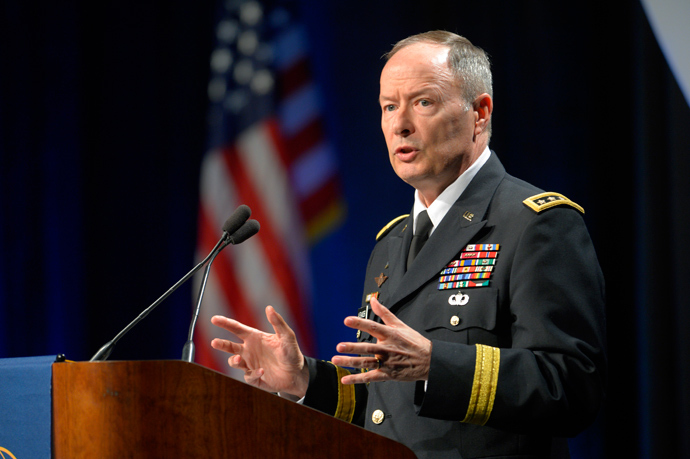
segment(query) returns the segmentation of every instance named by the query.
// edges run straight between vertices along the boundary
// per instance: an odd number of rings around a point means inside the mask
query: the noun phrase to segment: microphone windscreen
[[[248,220],[243,226],[232,235],[230,239],[231,243],[235,245],[243,242],[257,233],[259,232],[260,226],[259,222],[256,220]]]
[[[227,219],[223,225],[222,230],[230,235],[236,232],[249,218],[251,214],[250,208],[246,205],[242,204],[235,210],[231,216]]]

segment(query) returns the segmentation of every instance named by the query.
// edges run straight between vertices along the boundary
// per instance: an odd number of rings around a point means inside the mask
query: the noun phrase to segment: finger
[[[252,370],[245,372],[244,378],[247,383],[255,386],[259,384],[261,378],[264,374],[264,372],[263,368],[257,368],[259,369]]]
[[[211,346],[215,349],[232,354],[239,354],[243,347],[239,344],[231,341],[218,338],[214,338],[211,342]]]
[[[245,325],[233,319],[218,315],[212,317],[211,322],[215,325],[226,330],[235,335],[241,339],[243,339],[248,335],[255,332],[259,332],[259,330],[253,328]]]
[[[266,315],[269,322],[272,325],[275,332],[279,337],[290,336],[294,336],[294,332],[283,318],[271,305],[266,307]]]
[[[391,326],[396,326],[404,323],[394,315],[390,310],[380,303],[376,297],[371,297],[370,304],[374,313],[381,318],[384,324]]]
[[[228,363],[230,367],[239,370],[243,371],[245,374],[250,371],[244,359],[239,355],[234,355],[229,358],[228,359]]]
[[[344,324],[348,327],[363,331],[380,340],[390,337],[392,333],[392,329],[388,326],[374,321],[353,316],[349,316],[344,320]]]
[[[361,355],[370,354],[387,354],[391,352],[391,348],[390,348],[378,343],[366,342],[341,342],[336,347],[337,352],[345,354],[357,354]]]
[[[341,356],[333,356],[332,363],[338,366],[352,368],[361,368],[370,369],[374,370],[379,368],[380,363],[379,359],[374,356],[357,357]]]
[[[391,380],[392,378],[381,370],[373,370],[366,372],[362,373],[358,373],[347,375],[341,378],[341,382],[344,384],[357,384],[373,382],[378,382]]]

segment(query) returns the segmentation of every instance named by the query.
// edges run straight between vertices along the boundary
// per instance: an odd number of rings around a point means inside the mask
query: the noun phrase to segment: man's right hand
[[[291,394],[300,398],[306,394],[309,378],[309,372],[293,331],[273,307],[266,307],[266,317],[276,333],[270,334],[247,326],[235,320],[220,316],[215,316],[210,320],[213,324],[226,330],[238,337],[243,342],[239,343],[219,338],[213,339],[211,343],[213,348],[232,354],[228,360],[229,366],[243,371],[245,381],[249,384],[267,391]]]

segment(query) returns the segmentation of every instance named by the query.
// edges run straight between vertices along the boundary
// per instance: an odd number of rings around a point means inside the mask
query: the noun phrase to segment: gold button
[[[361,336],[361,330],[358,330],[356,336],[356,337],[358,340]]]
[[[456,326],[460,323],[460,321],[459,317],[454,315],[454,316],[451,317],[450,322],[451,325]]]
[[[379,408],[372,413],[372,421],[377,425],[381,424],[384,420],[385,416],[383,412]]]

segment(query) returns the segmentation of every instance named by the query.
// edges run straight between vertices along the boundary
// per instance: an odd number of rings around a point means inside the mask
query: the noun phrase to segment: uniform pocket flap
[[[490,288],[479,288],[477,289],[467,289],[459,291],[442,290],[430,293],[427,297],[425,304],[425,315],[423,321],[424,330],[429,331],[440,328],[444,328],[455,331],[476,327],[492,331],[496,326],[498,290]]]

